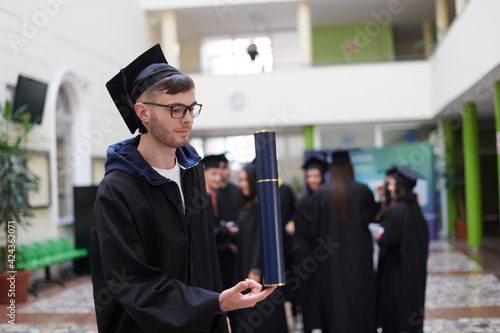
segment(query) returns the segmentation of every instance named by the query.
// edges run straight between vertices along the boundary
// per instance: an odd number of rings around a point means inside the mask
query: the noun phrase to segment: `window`
[[[207,74],[222,75],[237,75],[254,74],[271,72],[273,69],[273,56],[271,43],[271,39],[267,37],[262,36],[251,38],[213,38],[205,40],[202,44],[201,49],[201,62],[202,72]],[[256,45],[258,54],[252,62],[247,48],[252,44]]]
[[[56,111],[57,154],[58,184],[59,218],[59,224],[73,223],[73,204],[72,181],[73,177],[70,158],[71,154],[72,123],[73,119],[70,100],[67,87],[63,86],[60,87],[57,98]]]

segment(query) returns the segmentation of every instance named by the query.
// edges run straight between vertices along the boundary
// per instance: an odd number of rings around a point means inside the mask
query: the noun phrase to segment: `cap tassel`
[[[140,120],[135,112],[134,107],[135,103],[133,102],[131,97],[129,93],[128,92],[128,84],[124,69],[121,69],[120,72],[122,77],[122,81],[123,89],[125,92],[125,96],[130,109],[134,116],[135,121],[140,133],[147,133],[147,131],[143,124]]]

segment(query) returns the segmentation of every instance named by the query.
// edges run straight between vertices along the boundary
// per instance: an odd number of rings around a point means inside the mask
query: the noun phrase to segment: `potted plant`
[[[0,302],[12,303],[14,297],[19,301],[26,300],[30,271],[17,270],[16,262],[19,257],[16,251],[16,235],[19,227],[24,227],[29,224],[27,219],[33,215],[30,209],[28,197],[30,192],[38,190],[40,180],[28,169],[29,151],[27,147],[28,136],[34,125],[30,120],[30,115],[25,112],[25,106],[14,111],[12,104],[7,100],[0,108],[1,115],[0,122],[0,239],[0,285]],[[1,290],[1,284],[7,284],[7,290]]]

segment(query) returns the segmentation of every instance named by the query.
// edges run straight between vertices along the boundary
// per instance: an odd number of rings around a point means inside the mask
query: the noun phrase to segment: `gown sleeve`
[[[381,247],[385,247],[389,249],[397,247],[401,245],[402,237],[402,228],[404,221],[404,212],[398,204],[397,206],[393,206],[388,209],[385,214],[381,225],[384,229],[384,231],[380,238],[379,237],[378,243]]]
[[[127,207],[113,196],[102,194],[96,199],[94,214],[95,236],[98,240],[97,244],[92,244],[102,261],[100,265],[93,266],[98,270],[102,270],[98,276],[102,276],[103,281],[94,281],[100,284],[100,289],[95,290],[99,286],[94,285],[94,294],[97,299],[96,306],[96,311],[102,311],[107,303],[108,305],[113,297],[141,327],[146,332],[207,332],[210,328],[219,305],[218,301],[219,293],[205,289],[189,286],[175,279],[170,278],[162,269],[148,265],[144,253],[143,243],[138,234]],[[105,248],[99,245],[106,244]]]

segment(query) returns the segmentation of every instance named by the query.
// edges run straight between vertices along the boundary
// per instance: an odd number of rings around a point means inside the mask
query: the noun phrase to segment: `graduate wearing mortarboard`
[[[261,292],[262,286],[253,281],[242,281],[231,289],[222,291],[212,223],[206,203],[206,188],[200,158],[188,143],[189,136],[194,118],[200,114],[201,106],[196,100],[193,80],[168,64],[158,44],[144,53],[121,71],[107,83],[107,89],[132,134],[138,129],[141,134],[108,147],[104,178],[100,184],[95,203],[92,230],[91,271],[98,330],[105,333],[222,332],[229,331],[224,312],[240,308],[252,306],[272,293],[273,287]],[[240,293],[249,288],[252,292],[244,296]]]
[[[380,208],[375,218],[375,222],[380,223],[382,219],[386,209],[392,205],[393,203],[388,187],[389,182],[392,177],[392,174],[396,171],[397,165],[392,165],[385,170],[385,174],[384,183],[376,189],[378,197]]]
[[[423,332],[425,295],[429,237],[427,224],[417,200],[417,195],[412,191],[419,178],[425,178],[408,166],[393,166],[388,187],[394,202],[385,212],[380,229],[373,231],[380,247],[377,274],[377,321],[384,333],[415,332]]]
[[[328,168],[328,164],[322,155],[316,154],[308,158],[302,166],[304,173],[304,185],[303,195],[297,200],[293,220],[293,229],[287,224],[287,232],[294,234],[294,243],[295,265],[304,262],[308,256],[312,256],[314,248],[310,247],[310,242],[306,241],[306,238],[314,238],[311,234],[311,230],[308,224],[308,219],[302,217],[308,214],[310,201],[311,196],[319,187],[325,183],[325,175]],[[297,294],[298,303],[303,310],[304,295],[306,300],[306,304],[308,295],[315,291],[315,286],[307,283],[303,283],[299,286]],[[288,284],[293,287],[293,282]]]
[[[306,291],[302,293],[302,311],[305,330],[320,329],[325,333],[376,332],[375,321],[375,280],[373,268],[373,245],[368,226],[373,220],[378,208],[371,191],[367,186],[354,180],[354,173],[349,151],[337,150],[331,153],[331,162],[328,168],[329,174],[328,182],[317,189],[311,196],[303,217],[310,228],[310,236],[305,238],[309,243],[310,255],[304,259],[301,266],[310,276],[302,282]],[[312,269],[311,257],[316,259],[316,269]]]
[[[325,183],[325,174],[328,168],[328,164],[323,157],[318,155],[319,156],[312,156],[306,160],[302,167],[304,174],[305,187],[304,194],[297,201],[294,216],[294,233],[299,237],[299,243],[302,243],[304,237],[311,237],[311,232],[305,220],[301,218],[303,215],[307,215],[311,196],[319,187]],[[302,244],[298,250],[297,259],[300,261],[304,259],[307,255],[304,251],[309,252],[304,249]]]
[[[218,191],[217,196],[217,202],[219,209],[219,215],[222,220],[227,221],[234,221],[238,218],[238,214],[244,203],[244,199],[238,186],[230,182],[231,170],[230,166],[230,162],[227,158],[224,153],[217,155],[220,159],[222,167],[222,183]]]

